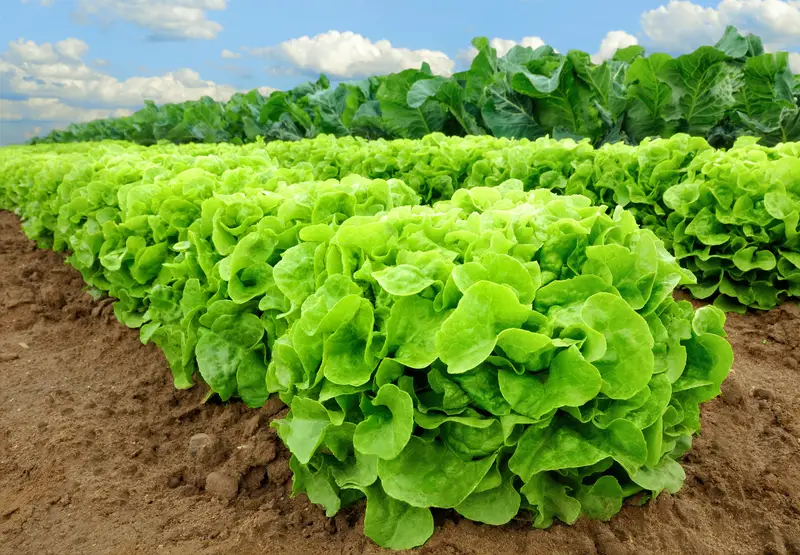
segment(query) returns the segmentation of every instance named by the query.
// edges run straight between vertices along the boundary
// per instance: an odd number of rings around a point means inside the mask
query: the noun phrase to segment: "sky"
[[[159,104],[208,96],[224,101],[237,91],[286,89],[324,73],[334,81],[399,71],[428,61],[435,73],[444,75],[467,68],[474,53],[469,43],[475,36],[488,36],[501,55],[516,43],[534,47],[547,43],[560,51],[579,49],[591,53],[596,62],[611,57],[617,48],[639,43],[650,52],[683,53],[717,41],[728,23],[761,36],[768,50],[789,50],[794,71],[800,73],[800,0],[722,0],[712,1],[640,0],[547,0],[401,0],[304,0],[297,2],[262,0],[0,0],[0,145],[20,142],[74,122],[128,115],[150,98]]]

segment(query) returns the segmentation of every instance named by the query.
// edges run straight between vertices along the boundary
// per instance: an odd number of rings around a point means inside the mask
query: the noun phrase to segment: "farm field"
[[[95,301],[83,291],[81,275],[63,263],[62,255],[39,249],[19,231],[19,219],[6,211],[0,214],[0,302],[4,316],[0,321],[0,508],[0,553],[169,554],[258,554],[277,549],[286,554],[384,553],[363,535],[363,502],[330,520],[303,496],[292,499],[288,452],[265,423],[286,411],[278,400],[260,409],[246,409],[243,404],[203,403],[201,389],[175,390],[166,361],[154,345],[142,346],[137,333],[116,321],[107,301]],[[675,495],[664,493],[646,507],[627,506],[610,523],[584,520],[537,531],[522,521],[499,527],[477,525],[444,510],[435,512],[437,531],[419,554],[675,554],[729,554],[800,553],[800,410],[798,376],[800,309],[789,303],[764,314],[729,315],[726,328],[737,359],[719,397],[702,407],[703,431],[682,463],[687,473],[687,485]],[[212,471],[243,475],[237,493],[206,491],[205,479]],[[210,449],[191,455],[190,439],[201,432],[215,438]]]
[[[800,555],[800,141],[800,78],[791,71],[794,58],[729,25],[718,42],[683,55],[649,54],[635,43],[606,56],[517,45],[499,52],[487,38],[475,38],[469,70],[439,76],[428,65],[345,83],[324,76],[286,91],[237,93],[228,100],[202,99],[158,106],[152,102],[129,116],[88,121],[0,151],[0,553],[352,553],[633,555],[643,553]]]

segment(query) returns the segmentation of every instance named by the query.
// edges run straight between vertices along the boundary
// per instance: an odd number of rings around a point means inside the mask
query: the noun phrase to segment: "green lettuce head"
[[[694,283],[694,276],[680,267],[652,232],[638,228],[631,213],[619,209],[611,214],[580,196],[558,196],[547,191],[524,192],[522,183],[511,179],[498,187],[457,190],[452,200],[429,207],[399,207],[374,216],[350,218],[325,240],[307,243],[303,248],[320,263],[306,269],[316,288],[297,290],[300,315],[275,342],[267,374],[268,392],[277,392],[292,410],[273,425],[292,453],[295,494],[304,493],[331,516],[343,506],[366,496],[365,533],[381,546],[400,550],[423,544],[434,531],[430,508],[453,509],[469,519],[495,525],[507,523],[522,510],[530,511],[535,527],[549,527],[555,518],[570,524],[582,516],[609,520],[627,497],[642,493],[649,497],[679,490],[685,477],[678,460],[688,449],[699,426],[699,404],[716,396],[732,364],[732,349],[724,337],[724,313],[712,306],[694,310],[689,302],[673,300],[675,286]]]

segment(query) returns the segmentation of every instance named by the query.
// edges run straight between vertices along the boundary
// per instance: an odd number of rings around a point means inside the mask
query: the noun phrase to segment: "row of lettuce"
[[[667,137],[679,131],[706,138],[715,146],[728,147],[741,135],[758,136],[766,146],[800,139],[800,79],[792,73],[787,52],[766,53],[759,37],[741,34],[730,26],[718,43],[675,58],[659,52],[647,56],[639,45],[619,50],[613,58],[596,65],[588,53],[572,50],[564,55],[545,45],[536,49],[516,46],[501,57],[485,37],[472,41],[477,53],[468,70],[446,77],[434,75],[428,65],[394,74],[334,84],[326,77],[266,96],[257,90],[234,95],[227,103],[207,99],[157,106],[151,102],[130,117],[75,124],[34,141],[41,142],[94,141],[109,139],[151,144],[161,140],[176,142],[250,142],[261,136],[267,140],[296,140],[324,134],[373,138],[418,138],[436,131],[452,135],[489,135],[508,138],[587,138],[595,145],[617,142],[636,144],[648,137]]]
[[[283,165],[317,179],[342,178],[355,173],[370,178],[399,178],[409,185],[428,203],[450,198],[457,189],[497,185],[511,178],[521,181],[525,190],[545,188],[564,194],[579,194],[612,208],[620,206],[633,212],[639,224],[653,231],[685,268],[697,275],[697,283],[686,286],[697,299],[714,298],[717,305],[727,311],[743,311],[745,307],[769,310],[788,297],[800,297],[800,238],[797,231],[800,218],[800,143],[784,143],[771,147],[760,146],[753,137],[741,137],[729,150],[714,149],[702,138],[679,134],[667,139],[647,140],[635,147],[618,143],[595,149],[586,141],[544,139],[515,141],[485,137],[447,138],[439,133],[420,140],[368,141],[362,139],[323,137],[310,141],[268,143],[265,150]]]
[[[450,508],[475,521],[499,526],[524,511],[543,529],[557,519],[571,524],[581,516],[609,520],[632,495],[645,499],[680,488],[685,478],[679,462],[700,426],[699,405],[717,395],[734,359],[724,331],[725,313],[711,305],[698,310],[671,295],[675,287],[697,281],[670,255],[656,234],[637,225],[633,212],[593,205],[588,197],[528,189],[520,178],[454,191],[451,199],[423,205],[419,188],[402,180],[359,177],[304,181],[314,166],[283,168],[257,148],[191,146],[146,148],[105,143],[97,146],[0,149],[0,207],[18,211],[26,232],[42,246],[66,251],[94,293],[115,296],[115,315],[164,351],[179,389],[201,380],[223,400],[238,398],[255,408],[277,393],[291,411],[273,424],[292,454],[293,490],[323,506],[329,516],[366,497],[365,533],[381,546],[400,550],[422,544],[433,534],[432,508]]]
[[[747,307],[769,310],[785,299],[800,296],[800,238],[797,233],[800,216],[800,146],[793,142],[764,148],[752,138],[740,138],[734,147],[726,151],[715,149],[701,138],[678,134],[668,139],[647,140],[635,147],[622,144],[606,145],[597,150],[585,141],[543,139],[514,141],[489,137],[448,137],[437,133],[418,140],[368,141],[360,138],[323,136],[305,141],[257,143],[240,147],[229,145],[195,145],[193,152],[202,155],[203,178],[192,173],[192,178],[204,183],[224,174],[229,181],[245,170],[231,167],[231,160],[245,159],[241,164],[266,164],[253,174],[272,183],[341,180],[357,175],[370,179],[400,180],[427,204],[450,199],[457,190],[496,186],[508,180],[518,180],[525,191],[545,188],[561,194],[586,196],[595,204],[630,209],[639,224],[655,233],[684,268],[694,273],[698,282],[684,285],[696,299],[712,299],[724,311],[742,311]],[[53,156],[60,152],[68,156],[51,163],[60,172],[70,167],[70,154],[80,160],[95,148],[91,143],[48,146]],[[46,212],[27,214],[27,228],[35,233],[52,225]],[[22,148],[19,152],[17,171],[26,170],[26,153],[44,152]],[[174,146],[162,145],[156,151],[174,157],[183,151]],[[117,144],[128,153],[141,152],[130,144]],[[231,192],[241,182],[231,183]],[[9,196],[10,205],[20,205]]]

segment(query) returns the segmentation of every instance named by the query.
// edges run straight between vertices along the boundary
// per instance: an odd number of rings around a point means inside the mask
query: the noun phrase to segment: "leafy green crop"
[[[122,139],[148,145],[164,140],[177,143],[198,142],[250,142],[259,137],[269,140],[296,140],[324,134],[378,138],[419,138],[439,131],[448,135],[491,135],[508,138],[588,138],[594,146],[620,141],[635,145],[649,137],[667,137],[679,132],[707,138],[713,146],[730,147],[739,135],[758,136],[766,146],[800,139],[800,107],[797,100],[798,78],[790,72],[787,52],[765,53],[760,39],[729,26],[718,43],[675,58],[660,52],[647,56],[639,45],[619,50],[612,59],[595,65],[588,54],[574,49],[563,55],[547,46],[534,49],[517,46],[500,58],[485,37],[472,41],[478,52],[469,69],[449,77],[433,75],[428,65],[394,74],[332,85],[326,75],[288,91],[276,91],[265,97],[257,90],[236,94],[227,102],[215,102],[209,98],[158,107],[151,102],[130,117],[70,125],[33,142],[59,142]]]
[[[527,510],[539,529],[581,517],[610,519],[631,495],[650,497],[680,488],[685,476],[678,462],[700,427],[699,404],[715,397],[732,364],[732,351],[724,336],[725,313],[711,306],[697,310],[671,296],[676,285],[696,285],[694,274],[681,268],[652,231],[639,228],[631,211],[593,206],[589,197],[534,190],[516,178],[454,191],[451,200],[424,207],[415,189],[396,179],[369,179],[354,175],[315,182],[313,164],[281,169],[260,147],[163,146],[148,148],[110,144],[0,150],[1,206],[18,210],[28,234],[44,246],[71,251],[68,261],[80,270],[93,291],[116,296],[115,315],[165,352],[177,387],[190,387],[199,376],[222,401],[237,397],[255,408],[276,392],[291,408],[286,417],[272,423],[292,454],[293,494],[304,493],[331,517],[342,507],[366,497],[365,533],[380,545],[398,550],[423,544],[433,532],[432,508],[448,508],[476,521],[499,526]],[[545,159],[558,153],[557,144],[544,141]],[[564,148],[592,154],[573,142]],[[763,265],[763,255],[755,253],[748,260]],[[769,197],[777,212],[783,201]]]
[[[0,162],[3,185],[0,207],[15,209],[24,220],[24,230],[41,246],[70,251],[69,262],[78,269],[93,292],[105,292],[116,298],[114,314],[129,327],[141,328],[142,342],[154,341],[163,350],[172,370],[176,387],[191,387],[195,370],[224,401],[236,395],[252,406],[260,406],[266,399],[266,357],[272,342],[299,308],[296,288],[311,289],[315,286],[296,277],[307,269],[301,238],[327,237],[330,227],[351,217],[375,214],[399,205],[418,205],[419,197],[399,180],[368,180],[354,176],[338,181],[311,182],[301,171],[281,169],[263,153],[243,151],[231,146],[218,148],[202,146],[153,148],[94,145],[88,151],[71,153],[37,149],[33,156],[18,156],[19,149],[2,149]]]
[[[427,203],[449,198],[456,189],[497,185],[510,178],[522,180],[525,190],[544,188],[567,194],[583,194],[598,204],[624,207],[632,211],[640,224],[656,233],[685,267],[697,275],[700,283],[688,287],[697,298],[716,296],[717,305],[727,310],[741,310],[745,307],[770,309],[787,297],[800,297],[800,242],[797,231],[800,203],[798,150],[795,142],[764,148],[750,138],[740,138],[732,149],[725,151],[714,149],[702,138],[678,134],[668,139],[646,140],[636,147],[620,144],[606,145],[596,150],[585,142],[545,140],[511,142],[490,137],[445,138],[435,134],[418,141],[365,141],[358,139],[325,137],[294,143],[269,142],[266,150],[285,166],[307,169],[319,178],[339,178],[354,173],[377,178],[400,178],[416,190]]]
[[[327,134],[308,141],[259,143],[238,147],[227,145],[193,145],[190,152],[204,157],[201,164],[211,166],[212,160],[243,160],[245,164],[264,166],[228,173],[229,187],[248,182],[253,171],[273,186],[278,182],[344,180],[355,174],[371,179],[401,180],[428,204],[450,198],[458,189],[498,185],[509,179],[519,179],[526,190],[544,188],[566,194],[582,194],[596,203],[630,209],[640,225],[654,231],[684,267],[696,274],[699,284],[688,286],[697,298],[715,297],[716,304],[725,310],[770,309],[786,298],[800,296],[800,242],[797,231],[800,197],[796,176],[800,169],[795,142],[768,147],[755,144],[752,138],[740,138],[729,151],[715,150],[702,138],[679,133],[668,139],[646,140],[636,147],[620,144],[606,145],[596,150],[585,141],[546,139],[514,141],[487,136],[456,138],[434,133],[420,140],[369,141],[353,137],[335,138]],[[88,144],[30,148],[18,147],[0,150],[13,158],[6,172],[8,184],[37,182],[35,189],[7,187],[7,206],[21,206],[16,190],[41,197],[25,215],[27,231],[40,239],[47,239],[47,229],[54,229],[58,208],[47,206],[62,199],[50,199],[65,172],[73,171],[69,180],[91,178],[71,168],[90,165],[84,156],[95,147]],[[127,154],[161,152],[165,164],[187,167],[186,148],[164,145],[148,150],[125,143],[107,143],[108,147]],[[207,171],[222,172],[229,167],[221,164]]]
[[[693,312],[690,302],[676,302],[670,294],[677,284],[694,282],[650,231],[639,229],[630,213],[618,209],[612,216],[579,196],[557,196],[548,191],[523,192],[522,182],[511,180],[498,187],[457,191],[453,200],[430,207],[401,207],[376,216],[347,219],[325,242],[310,242],[305,255],[326,262],[307,271],[317,290],[297,289],[301,314],[276,341],[267,373],[268,390],[278,392],[291,409],[287,417],[272,424],[292,453],[293,494],[304,493],[330,516],[357,498],[367,497],[365,533],[384,548],[404,549],[423,544],[434,531],[430,508],[450,508],[472,520],[498,525],[510,521],[521,509],[532,512],[535,527],[549,527],[555,519],[571,524],[582,515],[608,520],[621,508],[623,499],[643,491],[647,496],[680,489],[685,475],[676,460],[688,449],[699,424],[699,404],[715,396],[732,363],[732,351],[723,336],[724,313],[711,306]]]

